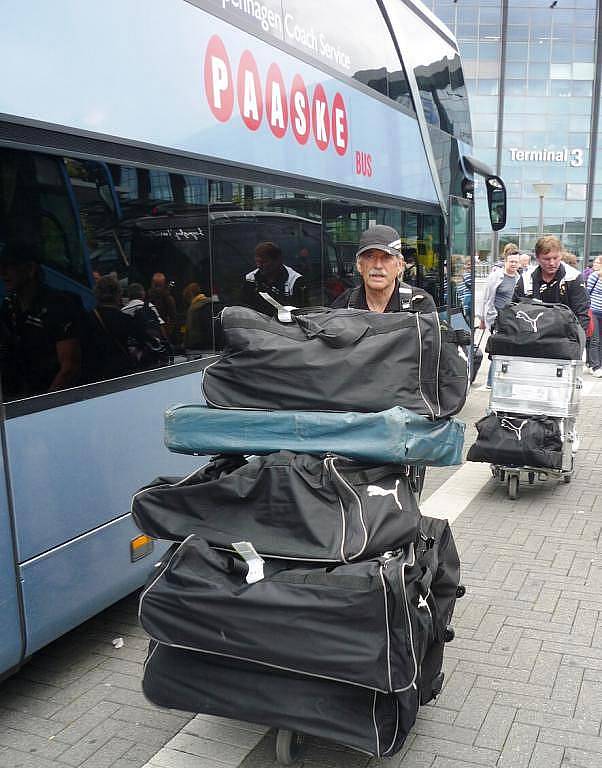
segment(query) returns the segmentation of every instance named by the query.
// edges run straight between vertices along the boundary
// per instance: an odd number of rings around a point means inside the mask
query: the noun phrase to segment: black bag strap
[[[370,330],[370,324],[357,316],[352,322],[340,319],[335,323],[329,313],[325,312],[316,316],[305,316],[301,314],[292,315],[295,321],[303,331],[308,339],[318,338],[330,347],[337,348],[349,347],[360,341]]]

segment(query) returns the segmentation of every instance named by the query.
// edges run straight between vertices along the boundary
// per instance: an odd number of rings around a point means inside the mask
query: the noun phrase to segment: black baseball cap
[[[361,234],[356,255],[359,256],[367,250],[376,249],[395,256],[402,256],[400,246],[401,246],[399,234],[394,228],[387,225],[375,225],[370,227]]]

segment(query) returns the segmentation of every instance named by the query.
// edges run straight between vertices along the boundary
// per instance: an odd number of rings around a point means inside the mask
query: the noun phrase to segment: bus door
[[[474,326],[474,269],[474,247],[473,204],[472,200],[455,197],[449,197],[449,237],[447,266],[445,278],[449,321],[453,329],[468,330],[471,334]]]
[[[12,508],[8,481],[4,433],[4,421],[0,425],[0,434],[2,438],[0,445],[1,456],[0,469],[0,613],[2,617],[0,624],[0,678],[4,670],[10,670],[18,666],[22,659],[24,644],[23,626],[19,585],[16,567],[14,529],[12,522]]]

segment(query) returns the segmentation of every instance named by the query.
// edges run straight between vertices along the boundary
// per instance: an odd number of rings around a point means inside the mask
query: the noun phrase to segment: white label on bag
[[[251,542],[242,541],[233,543],[232,544],[233,549],[241,556],[248,566],[248,572],[246,576],[246,582],[250,584],[254,583],[263,579],[264,575],[263,567],[264,561],[257,552]]]
[[[513,384],[512,389],[512,393],[514,396],[528,400],[541,401],[547,401],[549,398],[549,392],[546,387],[541,387],[517,384]]]

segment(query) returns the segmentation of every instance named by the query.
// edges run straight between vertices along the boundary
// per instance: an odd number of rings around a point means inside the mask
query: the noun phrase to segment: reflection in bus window
[[[255,280],[255,271],[260,268],[256,251],[258,244],[273,243],[280,252],[278,273],[270,284],[277,289],[273,294],[278,303],[292,305],[317,305],[323,303],[322,288],[323,283],[321,202],[311,196],[271,187],[210,182],[210,214],[214,281],[221,300],[225,305],[245,304],[272,314],[273,307],[256,297],[260,286]]]
[[[372,0],[357,0],[352,4],[319,0],[283,0],[283,8],[287,22],[284,26],[284,40],[310,56],[403,105],[407,109],[413,112],[413,106],[406,78],[389,32],[377,3]],[[302,35],[300,30],[307,30],[310,34]]]

